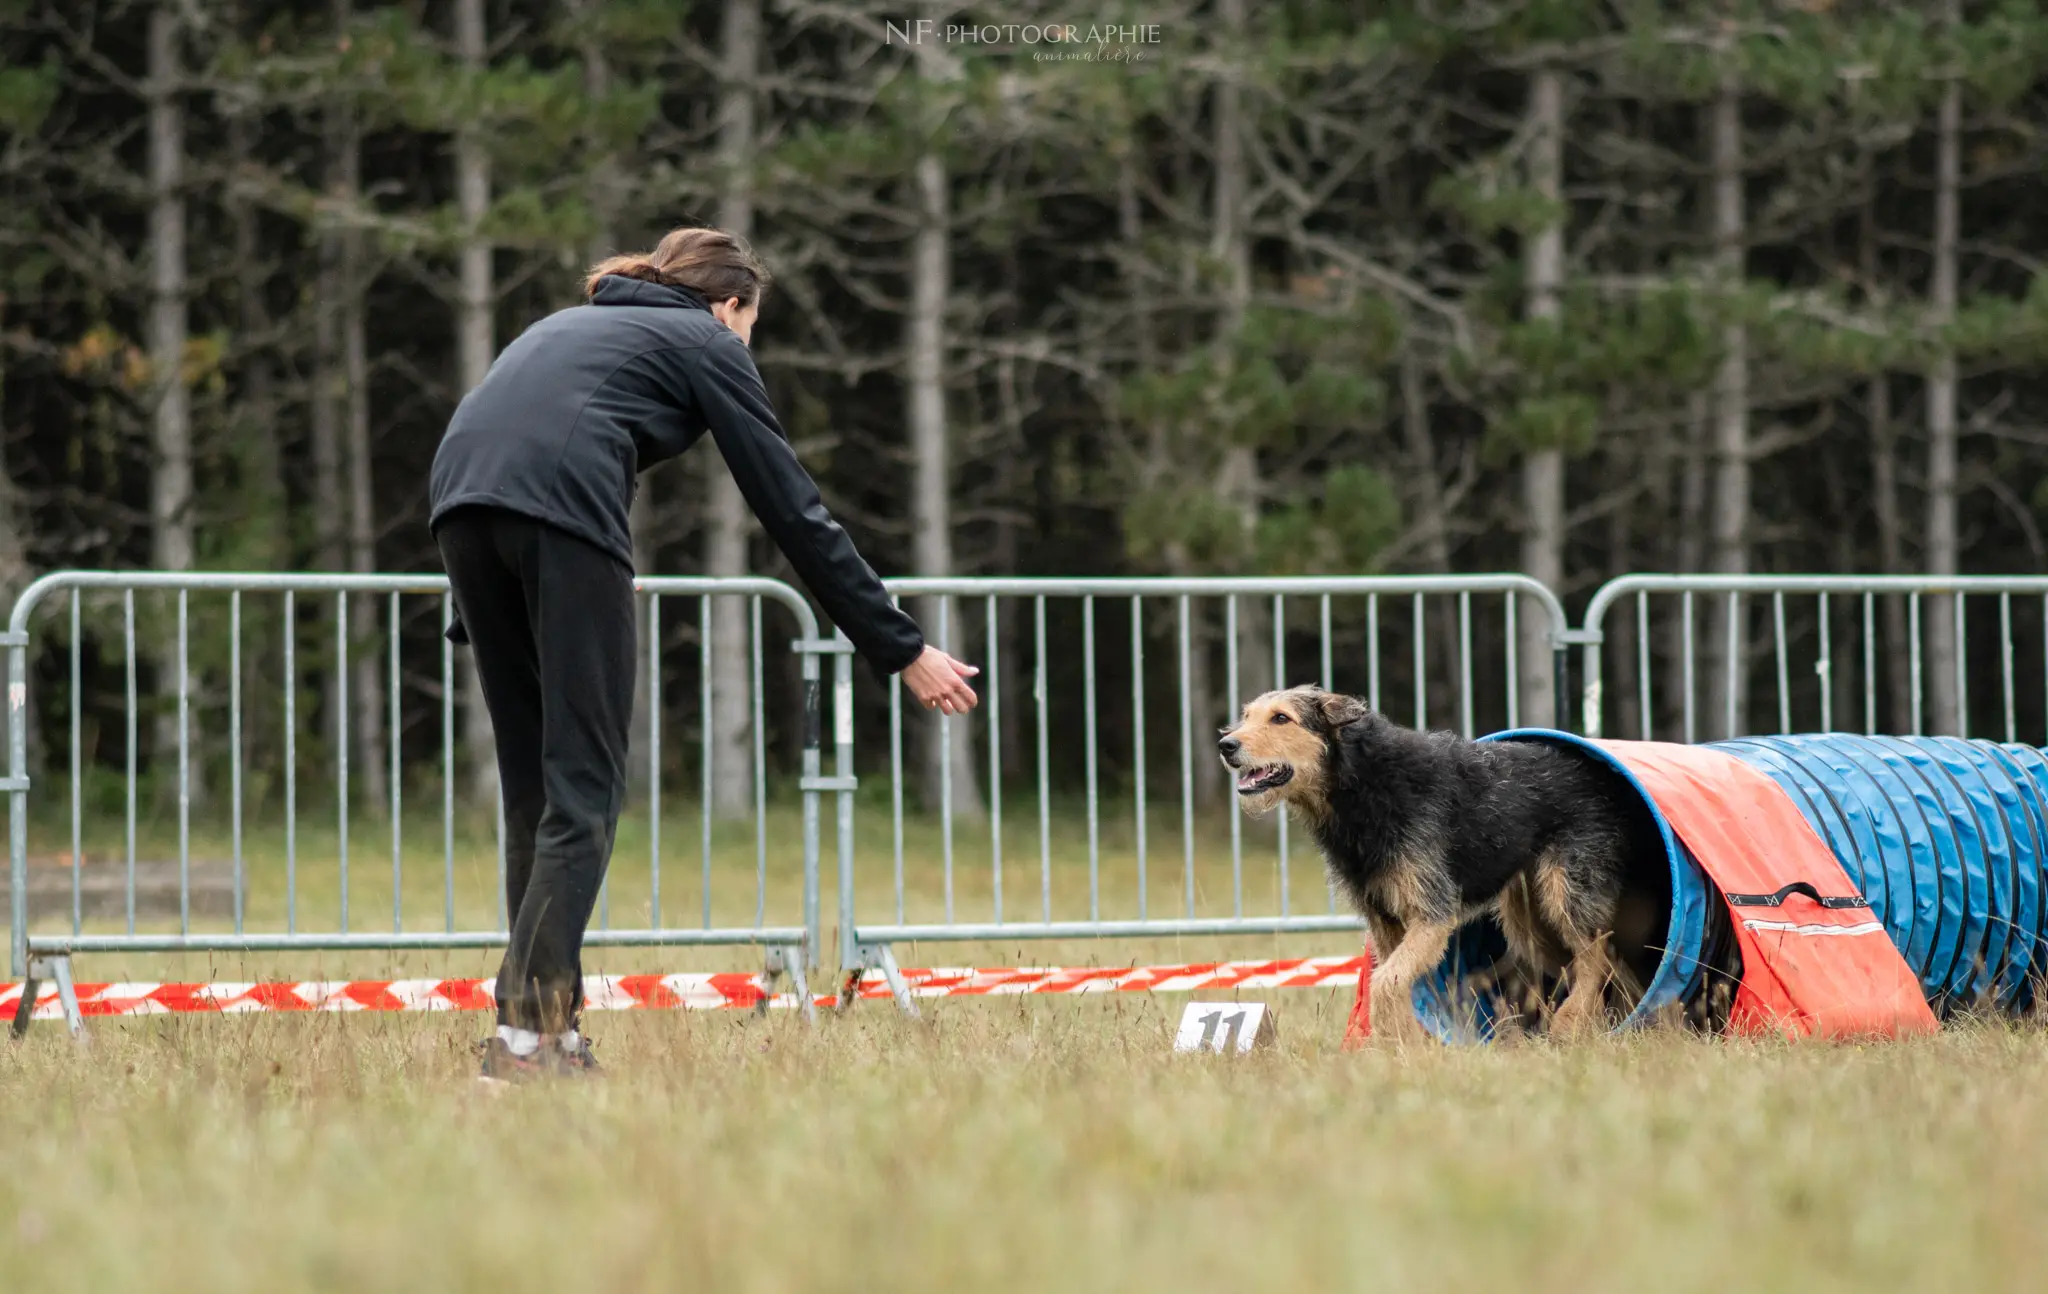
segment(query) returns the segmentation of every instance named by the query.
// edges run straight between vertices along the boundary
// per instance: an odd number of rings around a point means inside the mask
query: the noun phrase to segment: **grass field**
[[[2034,1290],[2048,1195],[2048,1032],[1980,1024],[1899,1046],[1754,1045],[1655,1033],[1581,1046],[1342,1053],[1343,992],[1274,991],[1280,1046],[1254,1058],[1172,1058],[1168,1043],[1184,999],[1133,997],[939,1001],[916,1023],[877,1002],[819,1024],[730,1013],[594,1015],[587,1021],[610,1079],[492,1095],[471,1080],[482,1016],[235,1017],[100,1021],[83,1049],[50,1024],[0,1051],[0,1290],[639,1290],[786,1291],[1483,1289],[1489,1291]],[[493,953],[203,958],[130,953],[80,959],[80,979],[491,973]],[[1349,950],[1346,937],[1128,944],[937,946],[901,950],[907,964],[1112,963]],[[720,828],[710,866],[720,912],[751,920],[757,861],[750,827]],[[425,825],[404,843],[407,926],[438,924],[445,895],[439,840]],[[368,826],[354,841],[357,929],[390,917],[389,836]],[[333,921],[336,843],[309,823],[299,838],[302,922]],[[893,916],[892,843],[886,814],[861,820],[860,910]],[[935,828],[915,822],[906,845],[906,911],[915,919],[943,911]],[[495,859],[473,834],[458,841],[456,906],[463,925],[490,924]],[[605,950],[591,970],[747,968],[744,950]],[[1086,852],[1077,823],[1055,818],[1049,874],[1060,916],[1086,900]],[[251,928],[277,928],[283,894],[277,842],[259,832],[248,839]],[[643,829],[627,823],[615,866],[614,921],[650,902]],[[1024,818],[1006,849],[1015,919],[1030,919],[1041,881],[1034,820]],[[990,845],[962,831],[956,850],[959,916],[988,913]],[[702,903],[694,820],[676,815],[664,902]],[[1182,857],[1169,820],[1154,837],[1149,899],[1158,915],[1184,904]],[[1234,902],[1227,834],[1203,837],[1195,902],[1209,916]],[[1129,913],[1136,869],[1128,831],[1109,830],[1101,858],[1105,912]],[[792,911],[792,819],[770,821],[768,920]],[[1269,910],[1277,871],[1271,838],[1246,838],[1246,910]],[[1297,841],[1295,900],[1320,906],[1320,876]],[[161,818],[144,825],[142,849],[166,847]],[[212,829],[195,836],[194,854],[220,856]],[[109,858],[109,832],[97,824],[91,857]]]
[[[491,1093],[469,1079],[477,1017],[345,1017],[105,1022],[85,1050],[50,1029],[0,1051],[0,1288],[104,1290],[930,1290],[2021,1290],[2039,1288],[2039,1234],[2048,1206],[2048,1038],[1990,1026],[1891,1047],[1742,1045],[1654,1035],[1581,1047],[1345,1054],[1337,1049],[1341,995],[1280,992],[1281,1046],[1251,1059],[1168,1056],[1176,1000],[1004,1000],[940,1005],[922,1025],[875,1008],[819,1026],[725,1014],[608,1016],[591,1024],[609,1080]]]

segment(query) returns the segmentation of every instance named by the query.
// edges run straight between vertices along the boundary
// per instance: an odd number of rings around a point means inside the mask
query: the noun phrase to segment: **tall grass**
[[[83,1050],[50,1029],[0,1051],[0,1288],[181,1291],[418,1290],[1317,1290],[2027,1290],[2039,1288],[2039,1229],[2048,1204],[2048,1093],[2037,1080],[2048,1055],[2042,1035],[1983,1025],[1900,1046],[1752,1045],[1657,1034],[1563,1050],[1549,1045],[1346,1055],[1337,1050],[1341,994],[1274,995],[1282,1037],[1273,1053],[1244,1060],[1167,1055],[1176,1000],[1024,999],[941,1004],[922,1026],[870,1009],[817,1026],[724,1014],[611,1016],[592,1022],[609,1080],[488,1094],[469,1079],[476,1018],[340,1016],[107,1021]]]
[[[1179,999],[1014,999],[933,1003],[923,1024],[873,1003],[809,1029],[791,1015],[627,1013],[589,1017],[610,1080],[488,1096],[470,1078],[482,1016],[200,1017],[100,1020],[82,1049],[50,1025],[0,1053],[0,1287],[191,1291],[563,1289],[779,1291],[1498,1289],[1504,1291],[2034,1289],[2048,1165],[2033,1149],[2048,1140],[2048,1036],[1986,1024],[1899,1046],[1756,1045],[1656,1033],[1569,1049],[1540,1044],[1346,1055],[1338,1049],[1347,994],[1299,991],[1261,995],[1280,1012],[1280,1046],[1242,1061],[1168,1055]],[[81,958],[79,978],[490,974],[493,953],[201,958],[134,955]],[[898,949],[905,962],[1109,962],[1349,951],[1345,935],[1313,939],[937,946]],[[1086,909],[1090,851],[1083,818],[1054,814],[1042,873],[1034,813],[1005,826],[1006,917],[1028,924],[1048,876],[1059,916]],[[1211,821],[1197,839],[1197,912],[1231,911],[1241,873],[1249,912],[1276,902],[1275,842],[1255,829],[1234,875],[1227,827]],[[409,929],[440,924],[447,880],[439,821],[406,819],[401,913]],[[751,922],[759,861],[752,823],[716,826],[710,864],[714,920]],[[684,805],[664,820],[663,914],[678,923],[701,919],[704,867],[699,819]],[[893,918],[895,836],[888,806],[865,806],[857,821],[857,902],[863,921]],[[453,861],[457,924],[493,924],[497,861],[489,822],[461,819]],[[389,825],[366,814],[351,837],[351,925],[391,921]],[[339,831],[309,815],[296,838],[301,927],[336,920]],[[800,892],[800,819],[786,803],[769,812],[765,919],[791,921]],[[614,923],[649,919],[651,838],[643,817],[623,824],[610,882]],[[906,916],[944,913],[942,829],[913,816],[904,836]],[[244,833],[249,928],[279,928],[283,841],[274,823]],[[961,824],[954,835],[956,916],[984,920],[993,910],[992,829]],[[1105,822],[1096,863],[1105,915],[1130,915],[1137,903],[1134,825]],[[1147,898],[1154,916],[1186,910],[1179,823],[1164,805],[1151,836]],[[746,968],[744,950],[594,951],[592,970]],[[89,823],[89,866],[120,865],[125,818]],[[138,822],[139,853],[176,848],[175,821],[158,812]],[[1313,856],[1295,842],[1297,911],[1322,898]],[[191,836],[194,857],[224,858],[230,835],[210,816]],[[827,818],[824,910],[831,927],[837,882]],[[37,824],[39,850],[68,842],[69,820]]]

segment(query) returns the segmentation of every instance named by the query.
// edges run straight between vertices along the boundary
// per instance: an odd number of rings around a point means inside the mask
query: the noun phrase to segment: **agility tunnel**
[[[1891,1035],[1925,1031],[1958,1009],[2027,1012],[2048,964],[2048,757],[2033,747],[1977,740],[1827,734],[1747,738],[1702,746],[1599,740],[1548,730],[1523,728],[1483,739],[1554,742],[1606,765],[1655,824],[1665,855],[1642,861],[1628,887],[1615,939],[1617,959],[1628,972],[1608,995],[1621,1030],[1678,1018],[1699,1027],[1814,1033]],[[1436,972],[1416,987],[1416,1008],[1427,1026],[1445,1040],[1487,1041],[1506,1021],[1531,1018],[1502,985],[1512,973],[1499,927],[1489,919],[1467,925]]]

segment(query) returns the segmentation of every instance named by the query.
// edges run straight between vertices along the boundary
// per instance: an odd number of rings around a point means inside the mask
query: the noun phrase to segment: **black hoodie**
[[[536,323],[503,350],[482,381],[459,405],[431,466],[430,528],[458,506],[482,504],[507,509],[560,528],[632,565],[629,513],[638,472],[685,452],[709,429],[745,499],[832,621],[873,664],[892,675],[911,664],[924,648],[917,624],[893,606],[879,579],[823,505],[820,493],[780,429],[748,347],[712,315],[704,299],[689,290],[611,275],[601,280],[590,304],[560,311]]]

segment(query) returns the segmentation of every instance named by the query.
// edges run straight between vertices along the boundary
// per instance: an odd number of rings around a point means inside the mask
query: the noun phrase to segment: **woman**
[[[581,943],[609,858],[625,793],[628,732],[635,677],[635,611],[629,513],[638,473],[682,453],[709,430],[743,495],[829,617],[877,669],[898,675],[925,707],[950,714],[974,709],[973,668],[929,646],[829,514],[778,425],[748,346],[769,275],[742,239],[714,228],[671,231],[649,254],[616,257],[595,267],[585,284],[588,303],[542,319],[506,348],[457,409],[432,465],[430,523],[449,575],[458,620],[448,636],[471,647],[493,724],[504,807],[509,942],[496,983],[499,1028],[484,1047],[483,1076],[492,1079],[593,1071],[594,1062],[576,1027],[582,1000]]]

